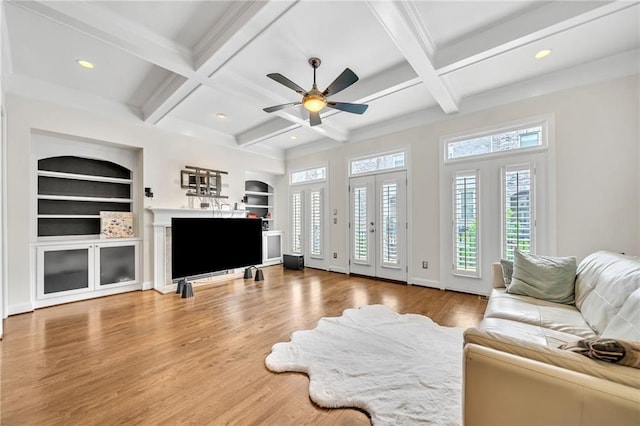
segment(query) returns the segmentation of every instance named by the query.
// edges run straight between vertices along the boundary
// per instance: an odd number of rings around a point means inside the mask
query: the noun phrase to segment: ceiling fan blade
[[[271,73],[266,76],[276,81],[293,90],[302,95],[303,95],[307,92],[306,91],[295,83],[290,80],[281,74],[277,73]]]
[[[353,71],[348,68],[346,68],[325,90],[323,93],[324,96],[328,96],[333,95],[345,89],[354,83],[359,79]]]
[[[347,112],[358,114],[363,114],[367,109],[369,105],[363,104],[358,104],[339,102],[327,102],[327,106],[331,108],[341,110]]]
[[[322,123],[321,121],[319,112],[310,112],[309,115],[310,125],[313,126],[318,125]]]
[[[291,106],[293,106],[301,104],[301,102],[291,102],[293,103],[288,103],[269,107],[265,108],[263,108],[264,111],[268,113],[274,112],[285,108]]]

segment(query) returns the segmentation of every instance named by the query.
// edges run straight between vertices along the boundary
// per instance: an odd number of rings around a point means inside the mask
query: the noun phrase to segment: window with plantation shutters
[[[353,225],[354,239],[353,255],[355,260],[366,262],[368,259],[368,237],[367,214],[367,186],[354,187]]]
[[[453,243],[454,250],[453,257],[454,261],[453,268],[455,274],[470,276],[479,276],[479,257],[478,210],[479,188],[479,176],[478,171],[473,171],[459,172],[455,174],[453,181],[454,219],[453,224]]]
[[[302,253],[302,192],[293,192],[291,200],[291,251],[296,254]]]
[[[310,251],[310,255],[319,257],[322,256],[322,190],[314,190],[309,193],[310,199]]]
[[[502,252],[503,259],[513,260],[515,249],[528,253],[534,251],[535,222],[534,213],[534,192],[535,169],[532,164],[502,167],[502,213],[503,217],[502,238],[503,245]]]
[[[396,183],[384,183],[382,187],[382,259],[383,263],[396,265],[398,262],[398,221],[397,194],[398,188]]]

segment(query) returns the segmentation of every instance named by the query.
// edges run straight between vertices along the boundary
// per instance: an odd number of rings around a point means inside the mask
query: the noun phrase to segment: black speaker
[[[300,270],[304,269],[304,257],[301,255],[291,255],[283,254],[283,264],[284,268],[289,269],[296,270]]]

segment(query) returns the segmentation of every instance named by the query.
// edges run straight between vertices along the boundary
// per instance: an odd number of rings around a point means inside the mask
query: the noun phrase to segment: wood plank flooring
[[[237,279],[195,289],[195,298],[183,299],[174,294],[162,295],[154,291],[134,292],[37,310],[31,313],[9,317],[4,324],[4,339],[0,343],[0,425],[105,425],[116,424],[313,425],[370,424],[367,415],[354,409],[325,409],[315,406],[308,397],[308,378],[305,374],[291,373],[274,374],[266,369],[264,361],[274,343],[288,341],[293,331],[313,328],[322,316],[340,316],[344,309],[370,304],[384,304],[401,313],[416,313],[428,316],[441,325],[466,327],[476,325],[481,319],[487,303],[483,297],[314,270],[290,271],[278,266],[264,268],[265,282]]]

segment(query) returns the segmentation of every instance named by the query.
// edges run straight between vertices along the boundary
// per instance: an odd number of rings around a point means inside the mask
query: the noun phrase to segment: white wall
[[[55,106],[11,95],[5,97],[8,122],[7,164],[8,240],[8,314],[29,311],[35,292],[30,283],[30,229],[34,216],[29,204],[29,189],[33,178],[31,156],[31,131],[35,129],[100,141],[142,148],[143,181],[136,183],[141,187],[152,187],[154,199],[144,198],[144,207],[186,207],[187,199],[179,185],[179,171],[186,165],[198,166],[227,171],[228,175],[223,176],[223,195],[229,196],[228,203],[239,202],[244,194],[245,172],[251,171],[280,176],[284,171],[283,161],[269,158],[244,151],[220,146],[214,142],[165,132],[144,124],[125,124],[83,111]],[[152,214],[146,210],[141,218],[144,224],[143,240],[143,282],[152,282]],[[280,225],[276,217],[275,224]]]
[[[4,212],[5,206],[5,161],[6,131],[4,122],[0,122],[0,339],[2,339],[3,333],[3,321],[7,313],[5,309],[5,295],[6,289],[4,260],[6,251],[4,230],[5,226],[5,216]],[[5,20],[4,11],[4,4],[0,0],[0,110],[4,110],[4,99],[5,77],[7,74],[5,70],[7,60],[4,45],[6,41],[4,37],[4,24]],[[0,115],[0,120],[2,120],[2,115]]]
[[[557,255],[573,255],[581,259],[594,250],[605,249],[639,255],[640,251],[640,170],[638,91],[640,76],[633,76],[604,83],[563,91],[473,113],[454,116],[440,122],[357,143],[346,144],[340,147],[288,161],[288,167],[297,169],[325,162],[330,166],[330,211],[338,209],[338,225],[331,225],[330,252],[338,251],[338,259],[331,259],[331,269],[346,269],[348,257],[347,208],[347,163],[350,158],[410,146],[409,164],[412,189],[410,207],[410,232],[413,237],[409,250],[409,282],[437,286],[440,280],[440,256],[438,150],[439,138],[444,135],[460,133],[493,125],[551,113],[555,114],[557,175],[556,193]],[[281,213],[287,215],[286,199],[278,208]],[[421,269],[421,260],[429,260],[429,270]],[[278,192],[284,193],[287,189],[284,179]]]

